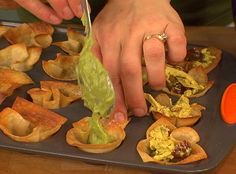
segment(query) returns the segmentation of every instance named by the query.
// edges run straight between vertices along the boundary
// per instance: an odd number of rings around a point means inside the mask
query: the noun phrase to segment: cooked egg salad
[[[210,51],[206,48],[202,49],[201,48],[201,53],[203,57],[201,61],[194,61],[193,65],[194,67],[199,66],[201,66],[205,68],[206,67],[210,65],[214,60],[215,58],[216,60],[216,56],[212,55]]]
[[[168,66],[167,65],[165,71],[167,78],[167,85],[170,89],[171,87],[170,91],[174,88],[176,92],[177,85],[178,86],[183,86],[181,87],[185,89],[182,91],[181,89],[179,93],[185,93],[185,95],[189,96],[193,94],[195,94],[205,89],[205,86],[201,84],[200,84],[191,76],[187,73],[181,70]]]
[[[183,95],[182,95],[176,103],[177,104],[173,105],[170,107],[163,105],[162,105],[155,100],[150,94],[145,94],[145,98],[151,103],[150,112],[158,112],[168,117],[173,117],[184,118],[189,117],[191,116],[192,108],[189,102],[189,99]]]
[[[170,131],[166,126],[162,125],[155,128],[152,131],[151,130],[149,135],[150,139],[150,151],[151,151],[150,155],[154,157],[153,158],[159,161],[169,161],[173,159],[174,157],[172,153],[173,152],[175,148],[175,144],[173,140],[169,137],[169,133]]]

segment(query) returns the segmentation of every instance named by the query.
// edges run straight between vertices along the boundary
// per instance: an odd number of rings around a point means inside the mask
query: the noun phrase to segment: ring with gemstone
[[[145,35],[143,41],[149,40],[150,39],[155,38],[159,40],[164,43],[167,41],[168,37],[165,33],[160,33],[156,34],[151,34]]]

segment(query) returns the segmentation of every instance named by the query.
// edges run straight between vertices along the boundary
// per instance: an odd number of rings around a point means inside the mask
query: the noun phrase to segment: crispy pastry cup
[[[195,143],[199,142],[200,138],[198,134],[195,130],[190,127],[185,127],[177,128],[167,120],[164,118],[160,118],[160,119],[152,124],[148,129],[146,133],[146,139],[139,141],[136,148],[139,154],[143,161],[144,162],[152,162],[160,164],[169,165],[187,164],[207,158],[207,154],[201,146]],[[171,133],[170,132],[170,137],[178,141],[176,142],[185,140],[188,141],[191,145],[192,150],[191,155],[179,161],[175,162],[168,162],[160,161],[155,159],[149,155],[149,132],[155,128],[156,127],[161,125],[165,125],[170,129]]]
[[[85,36],[79,32],[73,29],[69,28],[67,31],[67,35],[68,39],[67,41],[57,42],[52,43],[52,45],[58,46],[59,47],[64,51],[70,55],[78,55],[82,49],[83,48]]]
[[[211,56],[216,56],[214,57],[216,58],[212,59],[212,64],[211,62],[208,66],[204,67],[200,65],[202,64],[197,65],[201,67],[202,67],[205,73],[208,73],[212,71],[219,63],[222,57],[222,50],[218,48],[214,47],[206,47],[206,48],[210,53]],[[189,61],[185,60],[185,61],[178,63],[176,65],[183,68],[187,71],[189,70],[189,68],[193,67],[193,62],[195,61]],[[202,49],[206,49],[204,48],[199,48]]]
[[[212,59],[212,63],[205,67],[204,67],[200,65],[198,66],[201,66],[204,70],[207,73],[211,72],[219,63],[222,57],[222,50],[218,48],[214,47],[207,47],[207,49],[213,57],[214,55],[215,57],[216,58]],[[178,65],[182,67],[184,66],[188,66],[192,67],[192,65],[193,61],[185,61],[178,64]],[[203,47],[202,49],[204,49]]]
[[[1,26],[0,24],[0,38],[5,34],[10,27],[6,26]]]
[[[214,82],[215,81],[210,81],[209,82],[208,77],[206,73],[202,67],[198,66],[199,67],[196,67],[190,70],[187,74],[191,76],[198,84],[200,84],[204,86],[204,88],[202,91],[198,91],[200,92],[187,96],[190,98],[196,98],[202,96],[213,86]],[[179,96],[179,97],[183,94],[179,94],[171,91],[166,87],[165,87],[161,90],[167,93],[175,96]]]
[[[43,69],[48,75],[54,79],[61,80],[69,81],[76,80],[77,78],[75,68],[77,57],[78,56],[66,56],[61,54],[57,54],[57,56],[55,60],[42,61],[42,65]]]
[[[18,88],[24,85],[32,84],[34,83],[32,80],[26,73],[13,70],[9,69],[1,68],[0,66],[0,105],[8,96],[12,95],[12,94],[16,88]]]
[[[40,106],[30,102],[22,98],[17,97],[12,107],[13,108],[6,107],[0,114],[0,128],[7,136],[16,141],[23,142],[38,142],[42,141],[46,139],[57,132],[60,128],[67,120],[66,118],[59,115],[53,112],[43,108]]]
[[[222,50],[214,47],[208,47],[207,49],[210,51],[211,55],[215,56],[215,59],[213,61],[208,67],[204,68],[205,72],[208,73],[214,69],[219,63],[222,57]]]
[[[56,81],[40,81],[41,87],[42,88],[33,88],[27,91],[27,92],[31,97],[32,98],[34,103],[38,104],[48,109],[56,109],[65,107],[72,103],[73,101],[78,100],[81,96],[81,92],[79,86],[72,83]]]
[[[187,126],[191,126],[195,124],[201,117],[201,115],[199,116],[190,117],[186,118],[168,117],[157,112],[152,112],[153,116],[155,120],[158,120],[163,117],[169,121],[170,122],[177,127]]]
[[[77,122],[73,123],[73,128],[68,131],[66,135],[66,140],[69,145],[75,146],[81,150],[86,152],[93,153],[104,153],[109,152],[117,148],[121,144],[124,139],[126,135],[124,129],[118,125],[116,124],[103,124],[104,128],[110,136],[111,134],[114,139],[114,141],[110,143],[106,144],[88,144],[88,138],[90,131],[89,121],[89,117],[85,117]]]
[[[214,82],[213,81],[209,81],[206,85],[204,89],[204,90],[201,91],[201,92],[188,96],[190,98],[197,98],[202,96],[205,95],[206,92],[213,86]],[[180,98],[181,94],[179,94],[169,91],[169,89],[165,87],[166,88],[164,88],[161,90],[171,95],[175,96],[179,96]]]
[[[0,66],[9,68],[14,70],[21,71],[28,71],[33,68],[33,65],[39,60],[42,50],[42,48],[37,47],[33,47],[27,48],[27,47],[24,43],[21,43],[17,44],[11,45],[5,48],[0,50]]]
[[[51,45],[52,41],[52,35],[54,31],[54,29],[51,25],[44,22],[35,22],[33,23],[24,23],[16,27],[13,27],[7,30],[3,35],[11,44],[22,43],[24,43],[29,47],[33,46],[45,48]]]
[[[155,120],[157,120],[161,118],[162,117],[164,117],[170,122],[177,127],[187,126],[191,126],[195,124],[201,117],[202,115],[201,110],[203,110],[206,108],[196,103],[194,103],[190,105],[192,109],[192,111],[189,116],[185,118],[175,117],[169,117],[164,115],[164,114],[158,112],[154,112],[153,110],[152,114]],[[160,93],[155,99],[156,101],[162,105],[167,107],[171,107],[171,103],[170,102],[171,98],[166,94],[164,93]]]

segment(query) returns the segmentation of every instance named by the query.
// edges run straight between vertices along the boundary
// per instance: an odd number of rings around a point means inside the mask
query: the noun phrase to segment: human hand
[[[82,14],[81,0],[47,0],[50,6],[47,5],[39,0],[13,0],[17,3],[40,19],[49,23],[53,24],[57,24],[61,23],[63,19],[67,20],[71,19],[76,16],[81,18]]]
[[[184,27],[177,13],[171,6],[168,0],[128,0],[124,1],[116,0],[110,0],[96,18],[93,24],[93,30],[96,43],[94,47],[94,51],[101,60],[103,64],[108,71],[114,86],[116,93],[116,103],[114,112],[118,114],[118,116],[127,115],[126,106],[137,116],[142,116],[146,114],[147,108],[143,91],[141,65],[141,57],[144,56],[144,58],[147,70],[149,83],[154,89],[159,89],[165,86],[165,58],[173,62],[182,61],[186,54],[186,41]],[[144,37],[149,35],[162,33],[164,32],[168,37],[166,44],[168,51],[167,55],[165,55],[165,47],[164,43],[155,37],[153,37],[144,41]]]

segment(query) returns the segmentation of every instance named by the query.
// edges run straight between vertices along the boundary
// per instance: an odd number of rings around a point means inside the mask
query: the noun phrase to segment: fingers
[[[55,11],[38,0],[15,0],[18,4],[24,8],[29,11],[40,19],[44,21],[48,22],[52,24],[57,24],[61,23],[62,19],[63,18],[59,17]]]
[[[122,122],[126,120],[127,120],[127,109],[125,103],[123,92],[123,91],[120,79],[116,78],[117,79],[113,78],[112,81],[113,85],[116,95],[115,102],[115,106],[114,106],[112,114],[113,114],[115,120],[119,121],[117,122]]]
[[[147,70],[148,76],[149,85],[155,89],[160,89],[164,87],[165,85],[165,50],[163,42],[154,37],[147,40],[144,40],[143,45],[143,50],[144,58]]]
[[[156,89],[160,89],[164,87],[165,85],[165,58],[167,57],[170,62],[178,62],[183,61],[186,55],[186,40],[184,32],[184,30],[181,26],[172,24],[166,26],[164,33],[168,36],[166,45],[156,37],[153,37],[143,42],[143,47],[144,59],[146,64],[148,76],[149,83],[152,88]],[[168,49],[168,55],[165,55],[165,45]],[[153,34],[155,33],[150,33]]]
[[[126,106],[124,102],[124,97],[120,79],[119,74],[119,62],[120,48],[116,41],[111,38],[112,37],[106,37],[110,39],[104,39],[102,44],[101,42],[100,45],[101,51],[96,50],[98,48],[95,44],[94,51],[96,51],[99,55],[99,51],[101,53],[102,57],[102,62],[104,66],[109,73],[115,92],[115,106],[113,110],[114,119],[115,119],[119,122],[121,122],[125,120],[127,120],[127,113]]]
[[[101,62],[102,62],[102,55],[100,45],[99,45],[97,40],[95,39],[92,49],[92,51]]]
[[[68,20],[73,18],[74,16],[81,17],[82,15],[81,0],[48,0],[49,3],[52,8],[42,3],[41,1],[37,0],[15,0],[18,4],[24,8],[29,11],[37,17],[42,20],[52,24],[58,24],[62,22],[62,19]]]
[[[66,1],[68,0],[48,0],[49,3],[56,12],[58,15],[59,16],[64,19],[68,20],[73,18],[74,16],[74,14],[71,9],[68,2]]]
[[[186,51],[187,43],[185,35],[184,28],[183,28],[178,25],[175,25],[171,24],[173,25],[168,25],[165,31],[168,37],[167,41],[168,47],[168,57],[167,57],[169,61],[174,63],[177,62],[183,61],[186,55]]]
[[[83,13],[82,9],[81,0],[68,0],[69,6],[70,4],[71,9],[76,16],[80,18],[82,17]]]
[[[146,114],[147,110],[146,102],[145,102],[142,83],[142,79],[141,60],[142,49],[141,45],[142,41],[139,36],[132,36],[130,35],[124,42],[121,58],[121,74],[122,84],[126,101],[128,106],[136,116],[142,116]]]

